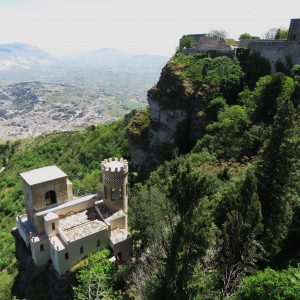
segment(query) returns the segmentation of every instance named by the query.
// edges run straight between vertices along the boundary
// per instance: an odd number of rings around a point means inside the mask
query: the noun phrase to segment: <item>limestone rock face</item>
[[[195,142],[201,135],[207,123],[207,118],[203,112],[209,100],[209,92],[205,90],[205,86],[203,86],[202,91],[195,91],[190,83],[182,79],[180,75],[181,70],[171,59],[163,69],[158,83],[151,89],[148,92],[149,116],[150,120],[147,129],[142,138],[132,135],[134,121],[130,123],[127,128],[129,143],[129,148],[131,155],[132,167],[138,170],[142,173],[147,173],[155,168],[163,161],[172,157],[175,150],[181,153],[187,152],[194,146]]]

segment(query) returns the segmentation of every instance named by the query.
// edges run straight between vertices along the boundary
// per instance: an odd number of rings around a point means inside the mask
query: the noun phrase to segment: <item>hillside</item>
[[[11,299],[11,294],[26,293],[16,273],[19,266],[13,256],[14,247],[10,230],[14,223],[14,214],[23,210],[23,199],[20,182],[17,178],[19,172],[55,163],[70,175],[76,195],[99,190],[99,162],[106,157],[123,155],[131,160],[129,208],[129,224],[134,244],[132,261],[120,266],[110,263],[106,249],[90,256],[78,264],[73,274],[78,281],[72,282],[74,294],[73,299],[86,299],[89,292],[97,292],[109,299],[250,299],[298,299],[300,293],[299,278],[300,249],[298,244],[300,216],[299,187],[299,123],[300,79],[299,65],[291,70],[291,76],[281,73],[270,74],[267,64],[259,56],[243,53],[236,59],[221,56],[209,58],[204,54],[185,56],[178,52],[166,65],[157,84],[148,93],[149,108],[140,111],[134,110],[121,121],[108,125],[92,126],[85,131],[54,134],[1,146],[1,156],[5,169],[1,174],[0,181],[1,244],[0,253],[1,283],[0,298]],[[37,294],[49,289],[49,284],[44,276],[40,281],[35,277],[32,283],[30,276],[26,279],[33,285],[38,281]],[[59,282],[60,289],[71,283]],[[94,275],[94,280],[90,280],[90,274]]]

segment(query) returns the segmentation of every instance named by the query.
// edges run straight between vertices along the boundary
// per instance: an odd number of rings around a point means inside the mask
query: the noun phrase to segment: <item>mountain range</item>
[[[167,61],[168,57],[157,55],[149,55],[145,54],[141,55],[132,54],[111,48],[103,48],[91,51],[83,52],[64,57],[57,57],[37,47],[22,43],[13,43],[11,44],[0,44],[0,71],[20,69],[27,69],[41,67],[45,65],[53,65],[57,64],[62,65],[67,65],[91,67],[100,66],[129,66],[134,67],[152,66],[154,67],[163,65]]]
[[[55,61],[55,57],[37,47],[22,43],[13,43],[11,44],[0,44],[0,70],[16,69],[21,68],[31,68],[31,67],[43,64],[48,64]]]

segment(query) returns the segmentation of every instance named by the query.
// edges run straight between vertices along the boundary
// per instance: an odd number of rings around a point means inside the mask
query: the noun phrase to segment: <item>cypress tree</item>
[[[256,179],[253,171],[248,169],[243,182],[240,191],[233,209],[227,213],[227,219],[223,226],[223,236],[224,240],[222,249],[223,249],[224,270],[223,274],[224,292],[224,296],[230,295],[234,290],[241,280],[245,272],[250,268],[254,267],[261,250],[257,241],[257,237],[260,233],[262,229],[261,219],[262,221],[261,206],[258,197]]]
[[[292,163],[294,156],[294,150],[291,146],[291,141],[295,118],[295,110],[291,101],[288,95],[284,95],[278,98],[278,107],[272,128],[271,136],[263,151],[261,159],[257,167],[258,189],[258,193],[262,208],[264,230],[263,239],[265,248],[271,257],[280,251],[281,243],[286,236],[287,231],[287,227],[291,219],[291,212],[288,200],[288,189],[290,184],[290,180],[292,167]]]

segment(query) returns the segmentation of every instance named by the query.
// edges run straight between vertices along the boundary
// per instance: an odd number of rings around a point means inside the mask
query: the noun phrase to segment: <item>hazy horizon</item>
[[[173,54],[180,38],[183,34],[196,33],[204,33],[214,29],[223,29],[227,31],[228,37],[237,38],[242,33],[247,32],[260,36],[269,29],[273,27],[288,27],[290,19],[300,17],[291,13],[300,9],[300,2],[296,3],[292,0],[276,3],[266,0],[261,1],[255,0],[251,1],[231,0],[226,1],[214,0],[204,3],[194,0],[154,0],[150,1],[142,0],[59,0],[0,0],[0,44],[19,42],[34,45],[52,54],[59,56],[69,55],[80,52],[95,50],[101,48],[114,48],[126,52],[141,54],[156,54],[169,56]]]

